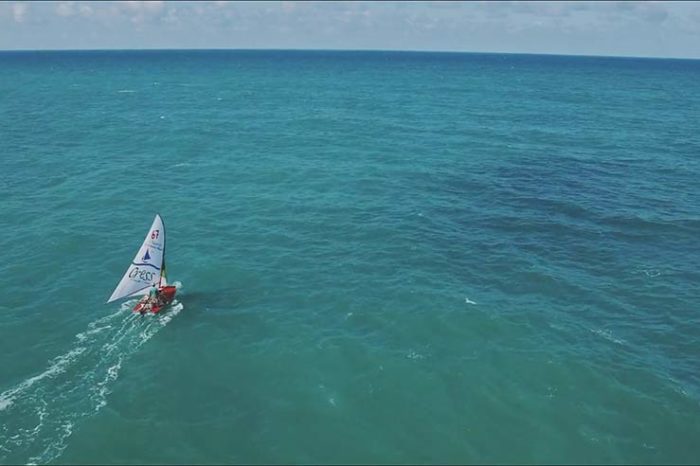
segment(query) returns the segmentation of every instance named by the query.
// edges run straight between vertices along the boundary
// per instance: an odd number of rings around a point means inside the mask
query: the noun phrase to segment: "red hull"
[[[149,312],[156,314],[162,310],[173,301],[176,293],[176,286],[166,286],[159,289],[159,294],[161,298],[162,305],[157,305],[148,303],[148,296],[144,296],[136,305],[132,311],[142,313]]]

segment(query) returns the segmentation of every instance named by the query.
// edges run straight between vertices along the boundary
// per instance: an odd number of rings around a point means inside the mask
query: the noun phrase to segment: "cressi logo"
[[[152,272],[136,267],[129,273],[128,277],[139,281],[148,282],[152,282],[155,277],[155,272]]]

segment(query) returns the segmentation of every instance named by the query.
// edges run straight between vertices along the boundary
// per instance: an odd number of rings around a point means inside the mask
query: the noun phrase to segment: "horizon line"
[[[126,51],[130,52],[147,51],[270,51],[286,51],[293,52],[297,51],[316,52],[379,52],[410,53],[433,53],[456,54],[487,55],[526,55],[572,57],[606,58],[641,59],[664,60],[683,60],[698,61],[700,57],[656,56],[624,55],[569,54],[563,53],[533,52],[490,52],[447,50],[422,50],[400,49],[327,49],[305,48],[244,48],[210,47],[174,48],[147,47],[143,48],[84,48],[30,49],[0,49],[0,53],[15,52],[21,53],[26,52],[103,52]]]

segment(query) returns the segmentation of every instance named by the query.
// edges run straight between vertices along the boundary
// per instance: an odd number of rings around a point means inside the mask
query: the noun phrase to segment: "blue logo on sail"
[[[147,262],[148,261],[152,259],[149,253],[149,252],[148,248],[145,253],[141,259],[141,263],[133,262],[132,263],[133,265],[138,266],[145,266],[150,267],[156,270],[160,270],[160,267],[157,266]]]

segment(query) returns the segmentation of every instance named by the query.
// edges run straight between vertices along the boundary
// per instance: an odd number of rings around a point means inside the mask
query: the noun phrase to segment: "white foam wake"
[[[76,334],[74,347],[50,361],[47,369],[37,375],[30,377],[0,394],[0,464],[15,463],[47,463],[59,457],[64,450],[75,425],[83,419],[94,414],[107,405],[107,399],[125,361],[167,324],[185,307],[177,300],[162,314],[141,316],[130,311],[138,300],[134,299],[122,304],[118,311],[91,322],[84,331]],[[178,290],[182,283],[174,282]]]

